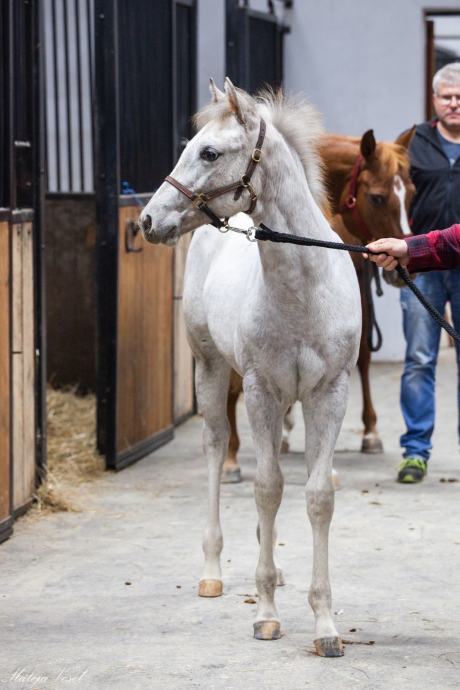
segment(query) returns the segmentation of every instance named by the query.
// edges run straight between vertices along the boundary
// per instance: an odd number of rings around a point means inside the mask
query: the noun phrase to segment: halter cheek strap
[[[344,201],[339,208],[340,213],[350,213],[356,229],[359,234],[358,237],[367,242],[375,239],[366,224],[359,210],[356,205],[357,199],[357,192],[358,178],[361,171],[364,160],[362,155],[358,154],[353,167],[347,194]]]
[[[251,183],[251,178],[261,158],[263,145],[266,131],[266,122],[261,117],[258,138],[255,147],[252,152],[251,157],[245,172],[238,181],[208,192],[195,192],[186,187],[173,177],[169,175],[164,180],[173,186],[190,200],[194,206],[207,215],[213,225],[218,228],[222,228],[227,226],[227,221],[222,221],[208,206],[209,201],[230,192],[235,191],[234,200],[238,200],[241,196],[244,190],[247,190],[250,196],[250,204],[246,211],[247,215],[252,213],[257,203],[257,195]]]

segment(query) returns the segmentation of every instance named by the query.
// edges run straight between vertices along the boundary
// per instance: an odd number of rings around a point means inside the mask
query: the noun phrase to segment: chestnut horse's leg
[[[368,308],[365,296],[363,281],[364,280],[362,271],[358,269],[357,273],[361,296],[363,322],[358,361],[358,367],[361,381],[363,400],[363,405],[362,420],[364,424],[364,428],[361,452],[370,453],[379,453],[383,452],[383,446],[376,429],[377,419],[376,413],[374,409],[371,396],[369,376],[369,368],[371,357],[368,341],[368,336],[370,325]]]
[[[236,417],[236,410],[237,404],[242,388],[242,381],[240,376],[234,371],[231,372],[227,404],[227,415],[230,427],[230,437],[227,455],[223,466],[222,483],[236,483],[242,480],[240,467],[237,461],[237,454],[240,444],[237,428]]]

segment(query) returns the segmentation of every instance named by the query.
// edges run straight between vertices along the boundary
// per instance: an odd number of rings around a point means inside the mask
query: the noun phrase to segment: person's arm
[[[366,245],[372,251],[381,253],[365,256],[387,270],[393,270],[398,263],[407,267],[409,272],[420,272],[432,270],[445,270],[460,267],[460,224],[456,224],[444,230],[436,230],[423,235],[418,235],[402,239],[392,238],[382,238]]]
[[[410,272],[417,272],[431,270],[446,270],[460,267],[460,224],[455,224],[449,228],[442,230],[437,230],[430,232],[425,235],[421,235],[410,237],[405,240],[407,244],[409,253],[409,262],[407,267]]]

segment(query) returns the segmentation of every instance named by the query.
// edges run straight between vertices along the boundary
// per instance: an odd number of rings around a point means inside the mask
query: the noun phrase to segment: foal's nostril
[[[142,227],[144,232],[149,233],[152,228],[152,218],[149,214],[145,214],[145,215],[142,221]]]

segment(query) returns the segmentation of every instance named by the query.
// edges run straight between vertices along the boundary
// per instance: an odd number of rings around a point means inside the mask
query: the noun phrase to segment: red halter
[[[356,235],[363,241],[372,241],[374,238],[371,232],[367,226],[356,204],[357,200],[356,196],[357,192],[358,177],[362,169],[362,164],[364,160],[362,155],[358,154],[353,167],[347,194],[344,203],[339,206],[339,213],[350,213],[356,227],[360,234]]]
[[[230,184],[216,189],[209,192],[193,192],[178,181],[169,175],[164,180],[173,186],[191,200],[192,204],[207,215],[213,225],[219,228],[226,227],[226,221],[223,222],[208,206],[208,202],[213,199],[232,191],[235,191],[234,199],[238,200],[245,188],[250,196],[250,204],[246,211],[247,215],[252,213],[257,203],[257,195],[251,183],[251,178],[257,165],[261,159],[262,149],[266,131],[266,124],[262,117],[260,123],[259,135],[255,147],[252,152],[251,157],[245,172],[242,176],[239,181]]]

